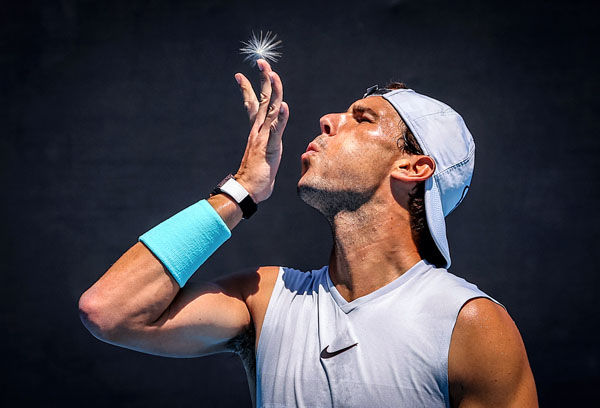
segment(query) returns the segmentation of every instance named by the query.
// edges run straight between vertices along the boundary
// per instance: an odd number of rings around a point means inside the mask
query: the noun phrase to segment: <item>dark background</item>
[[[242,365],[233,354],[196,359],[167,359],[122,349],[98,341],[80,324],[77,299],[144,231],[204,196],[228,173],[237,170],[249,128],[233,76],[239,70],[259,79],[237,51],[253,30],[274,30],[284,42],[283,57],[275,67],[283,78],[291,116],[285,136],[285,151],[274,194],[207,263],[194,279],[207,279],[250,265],[280,264],[309,269],[326,264],[331,240],[326,221],[296,198],[295,184],[300,172],[299,156],[319,130],[318,118],[325,113],[344,110],[371,85],[400,79],[416,90],[446,102],[463,115],[477,142],[477,166],[468,199],[447,219],[453,262],[451,271],[475,283],[506,306],[520,328],[537,382],[540,401],[546,407],[577,406],[596,400],[600,366],[597,301],[598,275],[596,257],[599,241],[598,178],[600,146],[596,114],[598,106],[598,6],[579,2],[396,1],[390,0],[285,3],[232,1],[63,1],[49,2],[1,1],[1,135],[2,227],[1,242],[3,383],[0,398],[11,405],[148,407],[249,406],[250,400]]]

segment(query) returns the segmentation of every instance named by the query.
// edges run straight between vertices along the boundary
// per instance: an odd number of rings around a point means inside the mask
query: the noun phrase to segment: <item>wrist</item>
[[[252,183],[248,180],[249,178],[246,174],[240,171],[237,171],[233,176],[233,177],[248,193],[254,202],[258,204],[259,202],[253,188],[252,187]]]
[[[231,232],[221,217],[206,200],[201,200],[176,214],[140,236],[139,240],[157,257],[181,287],[183,287],[192,274],[206,261],[215,250],[231,236]]]
[[[212,192],[211,195],[224,194],[228,196],[238,204],[243,214],[243,218],[248,219],[257,211],[257,204],[246,188],[241,183],[237,181],[233,175],[229,174],[220,182]]]
[[[231,232],[243,218],[243,213],[241,207],[236,201],[226,194],[216,194],[218,195],[213,195],[207,199],[208,202],[219,215]]]

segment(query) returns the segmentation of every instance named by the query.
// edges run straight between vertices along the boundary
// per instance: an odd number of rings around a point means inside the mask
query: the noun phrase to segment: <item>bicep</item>
[[[517,327],[504,308],[488,299],[478,298],[466,303],[459,314],[452,336],[448,360],[448,369],[451,398],[454,406],[467,407],[483,407],[487,406],[506,407],[530,407],[537,406],[537,396],[534,382],[524,345]]]
[[[173,357],[195,357],[220,352],[227,351],[227,341],[239,334],[251,323],[251,317],[242,295],[241,280],[234,280],[227,285],[213,282],[204,282],[200,283],[190,282],[181,289],[165,312],[153,323],[136,329],[137,333],[129,333],[127,345],[121,344],[128,348],[152,354]]]

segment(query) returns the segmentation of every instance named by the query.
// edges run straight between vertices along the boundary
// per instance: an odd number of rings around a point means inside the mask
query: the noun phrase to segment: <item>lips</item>
[[[306,161],[304,160],[308,160],[309,156],[311,156],[315,154],[320,151],[319,150],[317,144],[313,142],[311,142],[307,147],[306,151],[301,155],[301,160]]]
[[[311,142],[307,147],[306,152],[315,151],[313,152],[318,152],[319,150],[316,144],[317,143]]]

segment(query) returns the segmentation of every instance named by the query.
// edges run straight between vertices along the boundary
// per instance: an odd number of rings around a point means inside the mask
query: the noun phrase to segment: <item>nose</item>
[[[320,122],[320,126],[322,134],[329,136],[334,136],[337,132],[339,126],[341,114],[328,114],[321,117]]]

